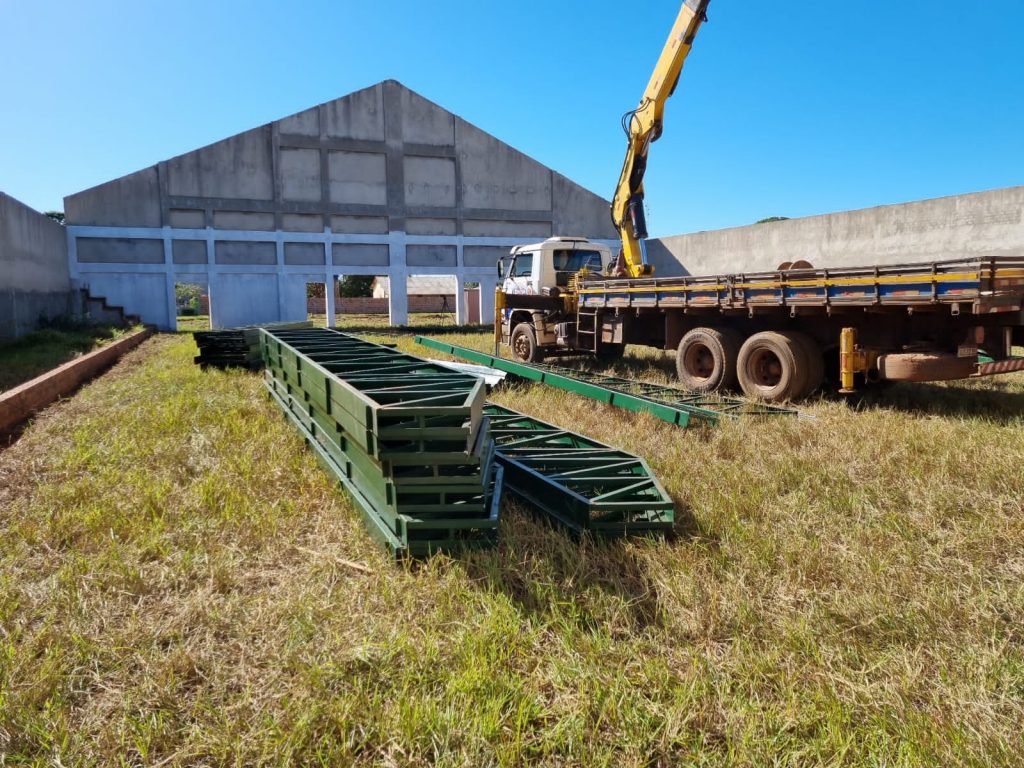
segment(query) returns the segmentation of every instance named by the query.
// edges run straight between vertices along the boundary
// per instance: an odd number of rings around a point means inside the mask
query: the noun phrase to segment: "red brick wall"
[[[389,314],[389,302],[388,298],[354,297],[336,299],[336,309],[338,313],[363,314]],[[409,295],[408,300],[408,312],[435,313],[440,313],[445,306],[445,300],[447,300],[447,312],[455,313],[455,295],[441,296],[423,296]],[[307,298],[307,312],[311,314],[326,314],[326,303],[324,298]]]
[[[336,312],[341,313],[364,314],[388,314],[389,310],[389,300],[384,298],[360,297],[336,298]]]

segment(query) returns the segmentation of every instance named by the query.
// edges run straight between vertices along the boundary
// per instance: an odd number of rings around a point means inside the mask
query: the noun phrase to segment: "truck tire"
[[[710,392],[735,388],[737,383],[737,360],[742,341],[739,335],[733,330],[698,327],[687,332],[680,341],[676,357],[676,366],[678,379],[684,388],[700,392]]]
[[[510,346],[513,357],[524,362],[534,363],[541,361],[542,357],[539,351],[535,333],[531,324],[523,322],[515,326],[510,337]]]
[[[951,380],[967,378],[977,371],[976,358],[960,358],[955,354],[917,352],[907,353],[888,354],[880,356],[877,363],[881,380],[892,381],[921,382]]]
[[[824,355],[818,342],[806,333],[795,331],[787,332],[803,349],[806,366],[806,378],[804,392],[795,399],[801,399],[808,396],[822,386],[825,378],[825,370]]]
[[[765,331],[754,334],[745,341],[739,352],[737,367],[738,380],[742,391],[749,397],[770,402],[794,400],[802,396],[807,386],[807,372],[809,364],[804,348],[790,333]]]

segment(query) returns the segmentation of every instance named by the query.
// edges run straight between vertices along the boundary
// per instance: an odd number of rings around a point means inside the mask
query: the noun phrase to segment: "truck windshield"
[[[563,249],[554,251],[553,258],[554,270],[561,272],[577,272],[585,267],[591,271],[599,272],[602,270],[601,253],[595,250],[571,250]]]
[[[520,253],[515,258],[511,274],[512,277],[530,277],[532,273],[532,254],[524,253]]]

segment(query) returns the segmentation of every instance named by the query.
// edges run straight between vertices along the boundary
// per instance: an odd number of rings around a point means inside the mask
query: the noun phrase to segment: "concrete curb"
[[[146,328],[138,332],[72,360],[5,393],[0,396],[0,433],[6,432],[29,418],[33,414],[107,369],[123,355],[136,347],[154,333],[153,328]]]

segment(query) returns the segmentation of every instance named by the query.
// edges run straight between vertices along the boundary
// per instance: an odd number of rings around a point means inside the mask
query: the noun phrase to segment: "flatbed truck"
[[[675,351],[677,373],[683,386],[703,393],[739,387],[746,395],[771,402],[801,399],[822,386],[828,370],[834,371],[840,392],[853,392],[860,385],[888,381],[932,381],[1024,371],[1024,358],[1014,356],[1014,346],[1024,346],[1024,257],[969,258],[921,263],[816,269],[807,261],[785,262],[776,271],[658,278],[647,259],[643,183],[650,147],[663,134],[665,103],[674,92],[698,31],[707,19],[708,0],[684,0],[638,105],[622,117],[628,146],[609,212],[622,245],[614,260],[608,246],[581,238],[555,237],[536,244],[516,247],[500,260],[495,305],[495,355],[504,341],[517,359],[531,363],[552,355],[588,354],[603,358],[620,356],[628,343]]]
[[[541,243],[517,247],[499,263],[500,284],[497,294],[496,341],[508,344],[515,358],[532,363],[551,356],[587,354],[606,359],[620,356],[628,343],[674,351],[681,386],[700,392],[740,388],[746,395],[771,402],[801,399],[822,386],[829,371],[842,393],[885,381],[936,381],[1024,371],[1024,357],[1014,356],[1014,347],[1024,347],[1024,257],[991,257],[864,267],[782,269],[764,272],[678,277],[609,277],[615,266],[609,247],[580,238],[551,238]]]

